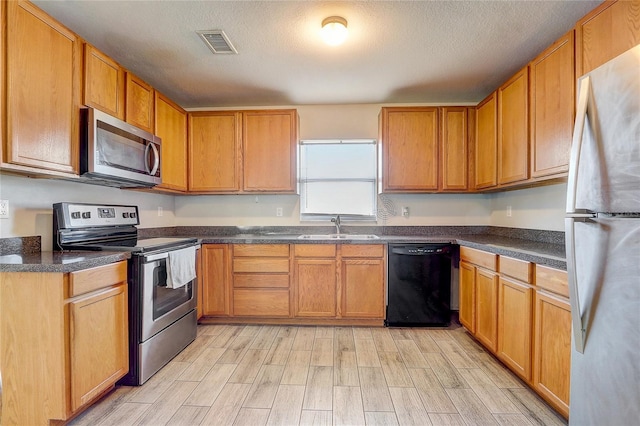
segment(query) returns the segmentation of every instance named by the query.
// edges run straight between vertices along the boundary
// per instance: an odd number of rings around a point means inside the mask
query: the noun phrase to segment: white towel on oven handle
[[[196,247],[194,246],[182,249],[168,252],[167,273],[167,287],[175,289],[182,287],[191,281],[196,278],[196,270],[195,266],[196,260]]]

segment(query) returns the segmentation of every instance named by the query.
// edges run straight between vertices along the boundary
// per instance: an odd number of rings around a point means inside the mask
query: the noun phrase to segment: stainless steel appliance
[[[640,44],[634,48],[580,78],[578,98],[567,193],[566,243],[573,333],[572,344],[569,425],[636,425],[640,418]]]
[[[137,239],[137,226],[139,222],[137,206],[83,204],[77,203],[58,203],[53,205],[54,250],[90,250],[131,251],[131,258],[128,263],[129,321],[129,373],[118,383],[130,385],[141,385],[195,339],[197,325],[196,310],[196,285],[195,278],[182,287],[172,288],[168,283],[169,256],[183,249],[198,247],[198,240],[193,238],[163,238]]]
[[[158,137],[118,119],[93,108],[81,110],[81,121],[80,180],[84,182],[108,186],[123,187],[151,187],[161,183],[160,161],[161,157],[161,141]]]
[[[448,326],[451,319],[450,302],[452,261],[455,250],[452,244],[405,244],[403,245],[389,245],[388,256],[388,286],[387,305],[385,325],[390,326]]]

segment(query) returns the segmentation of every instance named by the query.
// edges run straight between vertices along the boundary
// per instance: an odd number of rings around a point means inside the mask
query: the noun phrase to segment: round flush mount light
[[[347,20],[341,17],[337,16],[332,16],[327,18],[322,21],[322,29],[321,31],[322,37],[327,44],[334,46],[342,44],[346,39],[348,34],[347,25]]]

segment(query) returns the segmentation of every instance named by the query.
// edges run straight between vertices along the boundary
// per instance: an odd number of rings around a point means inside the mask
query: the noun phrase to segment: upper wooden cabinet
[[[297,131],[298,123],[297,112],[293,110],[265,110],[261,111],[243,111],[243,145],[243,190],[253,192],[264,192],[295,193],[297,186],[296,182],[297,168]]]
[[[162,184],[158,187],[172,190],[181,191],[185,191],[188,189],[187,178],[187,113],[182,108],[160,93],[155,90],[155,134],[161,138],[161,168]]]
[[[495,91],[476,106],[476,118],[474,160],[475,171],[474,182],[474,189],[480,189],[490,188],[497,185],[497,96]]]
[[[469,126],[469,122],[475,118],[475,113],[474,109],[463,107],[442,107],[440,110],[441,126],[440,149],[440,163],[441,179],[440,188],[444,191],[465,191],[469,189]]]
[[[382,153],[382,192],[433,192],[438,190],[438,107],[386,107],[381,110],[380,122]]]
[[[109,57],[94,47],[89,44],[84,44],[84,82],[83,103],[87,106],[93,107],[122,120],[125,120],[125,71],[121,66]]]
[[[506,184],[521,181],[528,179],[528,153],[529,149],[528,136],[528,67],[524,67],[497,90],[498,100],[498,184]]]
[[[576,77],[579,77],[603,64],[640,43],[640,0],[621,0],[617,1],[606,1],[576,23]]]
[[[126,72],[126,102],[125,121],[139,128],[154,134],[154,89],[145,82],[131,73]]]
[[[189,113],[188,117],[189,129],[188,133],[189,175],[189,191],[216,192],[238,192],[241,187],[241,122],[242,118],[240,112],[232,111],[218,111],[216,112],[197,112]]]
[[[253,192],[294,193],[296,189],[296,178],[297,112],[293,110],[265,110],[263,111],[220,111],[194,112],[189,114],[189,190],[195,192],[206,192],[210,193],[223,192]]]
[[[574,31],[572,30],[557,41],[531,62],[529,66],[530,72],[530,140],[531,146],[530,155],[531,178],[537,178],[564,173],[568,170],[575,111],[574,56]]]
[[[6,107],[3,140],[2,167],[25,171],[51,171],[77,175],[79,156],[79,108],[81,99],[82,45],[78,36],[27,1],[2,2],[2,7],[6,9],[6,31],[2,55],[6,55]]]

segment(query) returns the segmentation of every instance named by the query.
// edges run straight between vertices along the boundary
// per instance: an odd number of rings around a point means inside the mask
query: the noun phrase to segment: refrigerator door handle
[[[584,353],[584,346],[586,338],[586,330],[583,322],[581,313],[577,278],[575,266],[576,264],[575,241],[575,221],[588,221],[588,218],[570,218],[565,218],[566,224],[566,240],[568,283],[571,309],[572,327],[574,338],[575,350],[580,353]]]
[[[576,208],[577,189],[579,166],[583,140],[584,129],[586,122],[587,115],[593,110],[592,103],[590,85],[590,77],[587,75],[580,80],[580,85],[576,113],[576,117],[573,135],[570,162],[570,167],[568,176],[567,197],[566,211],[568,214],[577,213]]]

